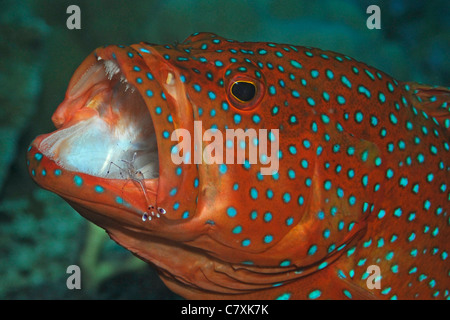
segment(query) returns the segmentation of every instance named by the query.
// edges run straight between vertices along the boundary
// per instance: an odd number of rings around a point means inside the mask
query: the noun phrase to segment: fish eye
[[[242,103],[246,103],[251,101],[256,95],[256,86],[253,82],[240,80],[241,81],[236,81],[232,84],[231,88],[231,92],[232,96],[240,102]]]
[[[239,73],[232,75],[228,80],[227,78],[225,83],[227,100],[231,106],[240,111],[248,112],[253,111],[261,105],[261,101],[264,96],[265,91],[264,78],[257,79],[247,74],[239,72]]]

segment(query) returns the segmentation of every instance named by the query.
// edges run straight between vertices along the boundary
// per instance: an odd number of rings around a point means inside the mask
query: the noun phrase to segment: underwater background
[[[50,117],[63,98],[69,81],[74,71],[90,52],[97,47],[109,44],[131,44],[143,41],[162,44],[180,42],[194,32],[207,31],[240,41],[267,41],[317,47],[342,53],[380,69],[398,79],[450,86],[450,4],[448,0],[415,1],[399,0],[380,1],[370,0],[328,0],[314,1],[292,0],[139,0],[132,1],[104,0],[91,1],[37,0],[22,1],[0,0],[0,299],[181,299],[165,287],[153,269],[111,240],[105,232],[84,219],[59,197],[38,187],[29,177],[26,169],[25,156],[28,145],[35,136],[55,130]],[[81,290],[68,290],[66,268],[71,265],[80,265],[82,275]],[[66,25],[68,5],[78,5],[81,10],[81,30],[69,30]],[[367,7],[373,4],[381,8],[381,29],[367,29],[366,22],[369,16],[366,12]]]

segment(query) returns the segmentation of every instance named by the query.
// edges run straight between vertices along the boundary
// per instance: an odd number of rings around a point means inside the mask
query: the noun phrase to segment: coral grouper
[[[178,294],[190,299],[447,299],[450,291],[449,174],[449,89],[398,81],[385,73],[342,54],[286,44],[232,41],[210,33],[198,33],[175,45],[136,44],[129,46],[108,46],[97,49],[78,68],[69,84],[65,98],[51,118],[58,130],[35,138],[28,151],[27,162],[30,175],[41,186],[61,196],[84,217],[105,229],[111,238],[156,268],[165,284]],[[200,128],[200,143],[184,144],[196,128]],[[231,139],[225,136],[226,129],[242,133]],[[235,153],[225,157],[230,148]],[[193,161],[200,151],[200,161]]]

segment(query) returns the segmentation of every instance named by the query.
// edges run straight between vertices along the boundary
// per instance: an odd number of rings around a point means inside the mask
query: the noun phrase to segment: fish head
[[[124,228],[145,233],[154,229],[164,234],[163,229],[182,217],[174,214],[174,207],[180,211],[195,210],[196,188],[185,188],[189,192],[183,195],[183,203],[172,201],[178,188],[184,185],[183,179],[195,174],[196,168],[192,166],[180,172],[183,168],[176,168],[170,160],[171,144],[165,141],[167,132],[172,132],[178,123],[172,120],[173,109],[189,110],[185,99],[174,101],[166,87],[166,77],[175,70],[156,50],[144,61],[143,54],[150,52],[142,46],[141,50],[125,46],[107,46],[97,49],[85,59],[75,72],[70,82],[64,99],[51,118],[57,130],[51,133],[38,136],[29,147],[27,162],[31,176],[39,185],[60,195],[85,217],[106,229],[111,228]]]
[[[176,45],[137,44],[129,46],[108,46],[96,49],[74,73],[63,101],[51,117],[57,131],[37,137],[28,149],[27,162],[30,175],[41,186],[60,195],[83,216],[105,229],[117,242],[171,274],[185,279],[186,273],[207,276],[205,287],[220,291],[224,284],[217,280],[218,286],[208,287],[218,275],[210,265],[237,265],[236,269],[271,267],[264,274],[280,274],[312,265],[334,255],[351,242],[364,227],[364,216],[373,201],[369,192],[353,182],[375,178],[379,173],[374,166],[367,167],[352,181],[337,174],[347,165],[324,155],[333,155],[336,144],[362,165],[378,155],[376,146],[356,137],[357,132],[342,130],[335,119],[324,115],[339,112],[318,101],[324,92],[335,93],[334,87],[323,87],[318,81],[300,94],[298,87],[311,72],[299,62],[297,47],[267,43],[241,43],[201,32]],[[186,267],[189,261],[198,268],[193,270]],[[185,280],[201,287],[197,280]]]

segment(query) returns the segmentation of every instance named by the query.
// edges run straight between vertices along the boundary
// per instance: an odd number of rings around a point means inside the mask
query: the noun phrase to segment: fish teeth
[[[132,94],[133,92],[134,94],[135,88],[134,86],[129,86],[129,88]],[[128,85],[127,84],[127,86],[128,86]]]
[[[131,93],[134,93],[135,89],[134,86],[130,85],[124,75],[121,75],[120,79],[118,80],[123,84],[125,84],[125,88],[124,91],[127,92],[127,90],[130,90]]]
[[[105,60],[104,63],[105,72],[109,80],[111,80],[113,76],[119,72],[120,70],[119,66],[114,61],[110,60]]]
[[[124,75],[121,75],[120,80],[121,83],[127,83],[128,82]]]
[[[105,72],[109,81],[110,80],[112,79],[114,75],[118,74],[120,71],[120,69],[116,62],[115,62],[111,60],[106,60],[108,61],[104,61],[104,64]],[[129,84],[125,76],[122,73],[119,80],[122,84],[126,84],[124,91],[126,92],[126,91],[130,89],[131,93],[134,93],[135,89],[134,87]]]

